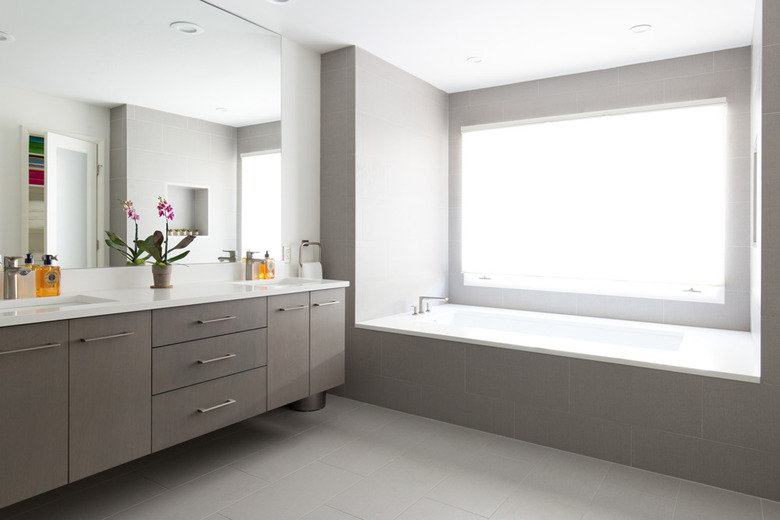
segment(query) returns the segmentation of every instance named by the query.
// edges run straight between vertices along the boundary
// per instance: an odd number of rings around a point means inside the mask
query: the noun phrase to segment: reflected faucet
[[[26,266],[18,266],[18,261],[23,257],[8,256],[3,258],[3,278],[4,282],[3,295],[4,299],[18,299],[18,280],[17,275],[25,276],[31,272],[30,268]]]
[[[444,297],[424,296],[419,296],[419,314],[426,312],[430,312],[430,305],[428,301],[426,308],[424,306],[427,300],[435,300],[447,302],[448,298]]]
[[[237,262],[237,255],[235,250],[224,250],[222,251],[228,254],[227,256],[222,256],[218,257],[218,261],[221,262],[226,262],[233,263]]]

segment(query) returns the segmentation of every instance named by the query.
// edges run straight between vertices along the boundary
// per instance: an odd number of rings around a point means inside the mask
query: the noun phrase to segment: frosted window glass
[[[487,274],[581,280],[598,280],[719,286],[724,284],[726,111],[724,103],[630,112],[463,131],[463,208],[462,265],[464,273]]]

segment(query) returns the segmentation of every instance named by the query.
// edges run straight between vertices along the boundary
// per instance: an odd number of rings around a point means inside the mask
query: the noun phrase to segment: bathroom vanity
[[[0,508],[333,387],[344,383],[344,298],[347,282],[324,280],[313,281],[289,279],[267,284],[252,282],[189,284],[169,290],[129,289],[56,298],[17,301],[17,307],[4,301],[0,311],[0,419],[4,431],[0,439]]]

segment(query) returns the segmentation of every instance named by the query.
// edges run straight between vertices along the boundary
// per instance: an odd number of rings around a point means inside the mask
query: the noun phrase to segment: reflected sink
[[[114,300],[83,295],[69,295],[65,296],[47,297],[8,300],[4,300],[0,301],[0,315],[9,316],[58,311],[67,308],[72,308],[78,306],[115,302]]]

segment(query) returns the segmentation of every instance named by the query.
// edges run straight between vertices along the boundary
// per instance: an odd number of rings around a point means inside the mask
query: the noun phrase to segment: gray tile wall
[[[351,321],[347,328],[347,384],[337,391],[356,399],[457,424],[776,500],[780,499],[780,331],[776,312],[765,309],[768,295],[780,302],[780,249],[768,261],[765,256],[762,286],[764,294],[762,384],[752,384],[711,378],[357,329]],[[323,236],[346,241],[343,252],[325,260],[326,273],[355,282],[354,250],[347,245],[354,242],[354,157],[348,147],[354,145],[354,112],[349,103],[354,83],[350,77],[354,48],[323,55],[323,93],[331,87],[331,96],[343,96],[344,103],[331,112],[323,96],[323,146],[323,180],[334,183],[335,188],[323,188],[323,206],[346,207],[338,226],[322,216]],[[638,65],[626,70],[635,83],[615,84],[616,69],[449,96],[451,113],[472,123],[496,121],[508,106],[512,114],[532,114],[542,105],[546,114],[561,103],[569,110],[578,97],[575,88],[612,89],[609,97],[591,91],[585,98],[604,106],[631,90],[633,101],[640,94],[649,96],[656,88]],[[710,71],[691,78],[691,94],[727,83],[741,92],[749,88],[749,70],[744,69],[750,51],[740,49],[672,62],[660,67],[678,71],[682,62],[694,69],[709,61]],[[572,294],[505,292],[499,298],[487,291],[459,288],[451,292],[470,302],[576,314],[580,302]],[[764,176],[769,169],[780,180],[780,148],[764,147]],[[764,115],[764,142],[780,142],[780,127],[771,127],[774,112]],[[743,183],[746,152],[735,157],[735,176]],[[780,71],[780,60],[765,52],[762,67]],[[780,0],[764,0],[775,23],[780,13]],[[771,224],[766,215],[778,198],[765,196],[764,202],[764,230]],[[662,81],[662,96],[685,80],[670,78]],[[450,142],[450,163],[457,162],[458,142]],[[628,305],[625,310],[634,318],[640,317],[642,309]],[[774,23],[775,40],[767,45],[780,45],[780,24]],[[746,100],[739,93],[745,112],[736,114],[737,119],[749,118]],[[346,81],[345,92],[339,94],[333,81]],[[724,80],[723,70],[731,70],[739,80]],[[457,190],[450,184],[450,200],[459,200]],[[325,134],[326,128],[345,137],[339,140]],[[616,302],[590,302],[598,309]],[[532,102],[518,100],[517,95],[532,96]],[[452,206],[450,215],[457,215],[457,206]],[[746,273],[738,271],[743,284]],[[744,186],[740,195],[747,200]]]
[[[750,148],[749,144],[750,102],[750,48],[741,48],[654,62],[451,94],[449,134],[450,146],[450,253],[449,288],[451,301],[464,304],[719,328],[749,330],[750,322],[749,281],[750,277],[749,216]],[[463,286],[460,257],[461,203],[461,131],[462,126],[509,121],[531,118],[711,98],[726,97],[729,105],[729,181],[726,277],[726,304],[722,305],[646,299]]]
[[[236,215],[237,128],[133,105],[125,105],[111,110],[111,130],[118,138],[112,138],[110,155],[111,165],[110,194],[112,202],[119,198],[132,200],[141,215],[139,222],[139,236],[146,237],[156,229],[163,229],[164,223],[156,214],[157,196],[166,196],[167,184],[209,189],[208,235],[198,237],[191,247],[186,261],[194,263],[214,262],[224,249],[236,249]],[[118,205],[111,203],[111,229],[124,238],[133,233],[134,226],[128,222]],[[124,259],[112,252],[111,265],[124,265]],[[188,222],[174,220],[172,227],[189,227]]]
[[[760,260],[761,270],[761,312],[762,380],[780,386],[780,318],[780,238],[780,145],[780,61],[780,0],[764,0],[762,35],[761,85],[757,88],[761,93],[760,113],[761,129],[758,145],[761,162],[761,189],[762,213]]]

